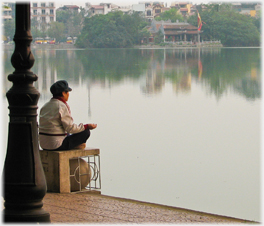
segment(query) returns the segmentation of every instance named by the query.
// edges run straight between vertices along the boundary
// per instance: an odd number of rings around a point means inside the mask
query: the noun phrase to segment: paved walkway
[[[245,221],[236,219],[207,214],[170,207],[154,204],[146,203],[101,195],[84,192],[85,193],[72,193],[68,194],[54,193],[47,193],[43,200],[44,202],[44,209],[50,213],[51,217],[51,223],[76,223],[81,224],[96,223],[107,224],[148,223],[152,224],[155,223],[212,223],[229,223],[250,223]]]

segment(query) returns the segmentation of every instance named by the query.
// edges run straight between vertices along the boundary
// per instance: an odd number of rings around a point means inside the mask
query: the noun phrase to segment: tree
[[[183,16],[179,13],[178,14],[178,10],[175,8],[171,8],[171,9],[162,13],[157,17],[156,16],[155,20],[160,21],[162,20],[165,21],[171,20],[171,22],[177,22],[175,21],[183,22],[184,20]]]
[[[145,28],[148,24],[138,13],[134,13],[131,15],[126,15],[128,14],[123,15],[123,26],[129,26],[129,29],[126,29],[127,31],[133,39],[133,43],[138,44],[140,44],[141,38],[141,34],[140,34],[143,28]]]
[[[40,37],[41,35],[41,33],[39,29],[38,30],[39,25],[39,21],[38,23],[37,18],[32,18],[31,21],[31,31],[33,38]]]
[[[233,10],[232,9],[229,4],[223,4],[219,6],[218,4],[212,4],[210,5],[206,5],[205,10],[199,11],[201,17],[204,22],[202,28],[203,33],[201,35],[202,40],[221,40],[221,43],[225,46],[260,46],[260,33],[257,27],[255,26],[254,21],[251,17],[239,13]],[[197,14],[188,18],[188,22],[197,27]]]
[[[67,10],[59,10],[61,11],[57,11],[56,14],[56,21],[59,22],[66,24],[70,18],[71,16],[71,12]]]
[[[57,14],[56,19],[57,17],[57,22],[60,22],[64,24],[64,26],[65,30],[63,31],[65,34],[65,36],[69,36],[74,37],[79,35],[81,31],[82,30],[85,12],[85,9],[83,8],[82,7],[80,12],[73,11],[75,12],[73,12],[65,8],[65,10],[58,11]]]
[[[48,28],[47,30],[48,27],[46,23],[41,23],[40,26],[40,35],[39,36],[43,38],[44,38],[47,36],[47,32]]]
[[[261,13],[259,12],[258,11],[256,17],[250,17],[252,21],[252,22],[257,28],[260,33],[261,31]]]
[[[12,40],[14,36],[15,32],[15,21],[13,18],[12,20],[8,20],[4,21],[4,35],[5,35],[7,39]]]
[[[56,39],[57,42],[59,42],[65,37],[64,33],[65,27],[63,23],[59,22],[52,22],[51,21],[50,26],[48,30],[48,36],[49,36]]]
[[[149,36],[150,38],[151,34],[147,28],[143,28],[142,31],[141,29],[138,36],[140,41],[144,39],[144,37],[147,41],[148,44]]]
[[[157,34],[154,38],[154,42],[155,44],[159,44],[164,42],[164,35],[160,29]]]
[[[101,35],[96,38],[93,42],[93,47],[98,48],[98,47],[109,48],[120,48],[132,46],[132,38],[126,31],[126,30],[112,22],[112,23],[107,24],[102,31]]]
[[[218,28],[215,32],[216,37],[218,37],[225,46],[259,46],[260,42],[260,34],[256,27],[249,18],[248,16],[237,13],[229,12],[224,12],[224,13],[216,16],[215,18],[215,22],[218,26],[216,27]]]
[[[115,12],[111,12],[105,15],[96,15],[89,18],[85,18],[84,25],[83,29],[76,42],[76,46],[86,48],[90,47],[103,48],[120,48],[129,47],[135,44],[140,42],[140,32],[146,24],[143,18],[136,13],[129,15],[123,14],[120,10]]]

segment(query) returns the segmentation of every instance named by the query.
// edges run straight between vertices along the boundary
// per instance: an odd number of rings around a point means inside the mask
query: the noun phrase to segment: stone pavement
[[[94,223],[109,224],[147,223],[151,224],[156,223],[162,224],[169,223],[177,224],[175,223],[214,223],[219,224],[228,223],[226,224],[235,223],[250,223],[247,221],[214,215],[208,214],[160,205],[147,203],[131,200],[112,197],[85,192],[81,193],[71,193],[67,194],[57,193],[47,193],[43,200],[44,204],[43,208],[51,214],[51,223],[59,224],[63,223],[68,224],[72,223],[75,224],[96,224]]]

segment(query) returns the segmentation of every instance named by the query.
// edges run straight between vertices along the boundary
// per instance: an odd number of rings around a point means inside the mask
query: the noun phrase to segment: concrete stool
[[[101,189],[100,168],[100,150],[95,148],[88,148],[84,149],[78,149],[62,151],[50,151],[40,150],[40,155],[42,162],[43,167],[46,178],[47,186],[47,191],[49,192],[68,193],[72,192],[91,191],[99,193],[101,192],[97,189]]]

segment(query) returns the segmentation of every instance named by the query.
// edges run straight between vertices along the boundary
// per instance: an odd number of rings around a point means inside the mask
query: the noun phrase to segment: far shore
[[[180,45],[182,46],[176,45],[170,45],[172,44],[164,45],[158,45],[151,44],[147,45],[137,45],[131,48],[138,49],[178,49],[187,48],[214,47],[223,47],[223,45],[222,44],[206,45]],[[59,43],[61,44],[31,44],[31,49],[79,49],[84,50],[84,48],[79,48],[77,47],[73,44]],[[3,49],[6,50],[13,50],[15,46],[14,44],[2,44]]]

